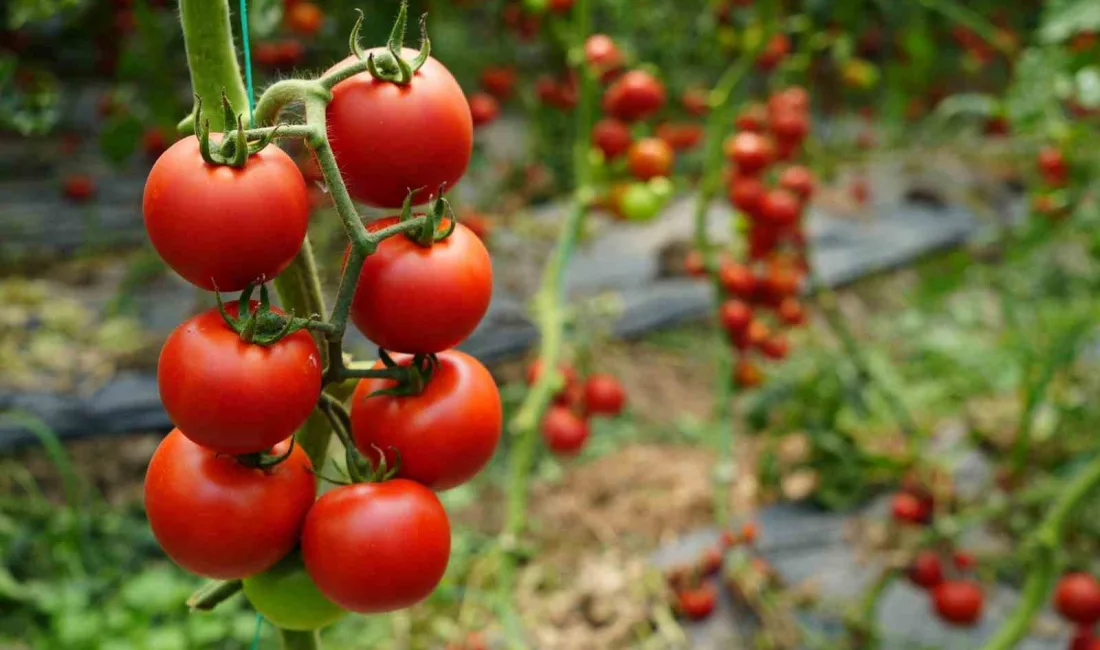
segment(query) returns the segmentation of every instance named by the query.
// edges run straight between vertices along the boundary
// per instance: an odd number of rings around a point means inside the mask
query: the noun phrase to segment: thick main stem
[[[281,639],[281,647],[285,650],[315,650],[320,647],[319,633],[315,631],[296,631],[282,630]]]
[[[233,39],[231,19],[228,0],[180,0],[180,15],[193,91],[207,107],[219,107],[223,91],[236,112],[243,113],[248,109],[247,91],[242,80]],[[225,129],[223,114],[220,110],[208,110],[203,117],[209,120],[212,131],[219,132]]]

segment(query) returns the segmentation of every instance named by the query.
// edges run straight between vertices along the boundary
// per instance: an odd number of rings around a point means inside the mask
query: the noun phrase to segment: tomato
[[[507,101],[513,93],[517,77],[515,67],[510,66],[487,66],[481,73],[480,80],[482,88],[491,95],[500,101]]]
[[[496,120],[499,115],[500,109],[498,102],[493,96],[487,93],[479,92],[470,96],[469,101],[472,123],[475,128],[489,124]]]
[[[684,91],[681,96],[681,104],[689,115],[699,117],[706,115],[709,111],[709,106],[708,93],[706,89],[697,87],[693,87]]]
[[[1095,577],[1086,573],[1068,573],[1061,577],[1056,586],[1053,599],[1055,608],[1062,617],[1069,621],[1082,625],[1090,625],[1100,621],[1100,584]]]
[[[632,122],[646,118],[656,113],[666,102],[666,92],[663,84],[651,74],[643,70],[633,70],[626,73],[612,84],[605,93],[603,101],[603,109],[607,114],[627,122]]]
[[[783,323],[792,326],[802,325],[805,321],[805,313],[802,305],[797,298],[791,297],[785,297],[779,304],[777,311],[780,319]]]
[[[430,56],[407,85],[377,80],[365,71],[337,84],[332,90],[332,98],[327,108],[327,130],[331,146],[350,194],[359,201],[381,208],[400,208],[410,188],[415,189],[413,204],[424,203],[444,185],[449,189],[464,175],[472,153],[472,117],[462,89],[448,70]],[[357,62],[353,55],[332,67],[330,71]],[[403,48],[402,55],[410,60],[417,54],[414,50]],[[364,54],[379,56],[385,48],[375,48]]]
[[[764,131],[768,117],[765,107],[757,102],[749,105],[739,113],[735,120],[735,126],[739,131],[761,133]]]
[[[63,193],[66,198],[72,201],[80,203],[87,201],[95,195],[96,191],[96,186],[94,180],[89,176],[85,174],[70,174],[63,179]]]
[[[167,555],[180,566],[199,575],[220,579],[242,578],[267,570],[296,546],[304,519],[315,501],[316,482],[309,459],[301,447],[295,447],[286,460],[268,469],[248,468],[234,458],[197,445],[176,428],[161,442],[149,463],[144,484],[144,504],[153,534]],[[286,452],[289,442],[281,442],[272,452],[280,455]]]
[[[959,626],[970,626],[974,624],[981,618],[984,600],[984,595],[981,587],[978,583],[967,580],[942,581],[933,591],[934,607],[940,618],[946,622]]]
[[[619,157],[630,149],[632,138],[629,126],[619,120],[607,118],[599,121],[593,126],[592,136],[593,142],[603,153],[606,159],[610,160]]]
[[[699,573],[705,576],[710,576],[718,573],[722,566],[723,560],[723,549],[718,546],[712,546],[703,550],[700,558],[698,564]]]
[[[553,453],[564,455],[572,455],[578,453],[583,447],[589,435],[589,427],[587,421],[580,417],[569,408],[562,405],[552,405],[547,410],[542,420],[541,427],[542,435],[547,445]]]
[[[271,41],[257,42],[253,47],[252,52],[253,58],[257,65],[268,68],[278,67],[281,63],[280,48],[278,43]]]
[[[976,560],[973,554],[965,551],[955,551],[952,557],[954,564],[959,571],[969,571],[974,569],[976,565]]]
[[[916,586],[927,589],[933,588],[943,582],[944,578],[942,565],[939,556],[933,551],[922,551],[917,554],[908,570],[909,580]]]
[[[416,482],[404,479],[392,479],[381,483],[360,483],[335,488],[318,499],[306,518],[301,537],[302,556],[307,572],[323,595],[345,609],[361,613],[382,613],[410,607],[430,595],[444,575],[450,557],[451,533],[447,514],[435,493]]]
[[[164,132],[161,129],[153,127],[146,130],[142,136],[142,148],[145,154],[151,158],[159,157],[167,148],[168,142]]]
[[[769,114],[787,111],[793,111],[805,114],[810,110],[810,96],[808,92],[805,88],[798,86],[792,86],[774,94],[769,98],[767,107]]]
[[[772,132],[778,140],[794,143],[803,141],[809,133],[810,129],[808,118],[804,113],[788,109],[770,116],[770,127]]]
[[[1041,175],[1046,183],[1053,187],[1060,187],[1066,184],[1068,177],[1068,167],[1061,151],[1051,146],[1041,148],[1037,155],[1037,164]]]
[[[735,382],[739,387],[746,388],[752,388],[760,385],[764,379],[763,373],[755,363],[746,358],[740,358],[735,366],[734,375]]]
[[[619,198],[618,208],[624,218],[630,221],[648,221],[657,216],[663,206],[663,201],[648,185],[641,183],[632,183],[627,186]]]
[[[856,203],[861,206],[866,204],[870,197],[870,189],[868,181],[863,177],[856,177],[850,181],[849,188],[849,194]]]
[[[768,71],[772,69],[789,54],[791,47],[790,41],[786,35],[781,33],[777,33],[771,37],[764,49],[757,58],[757,66],[762,70]]]
[[[422,246],[402,234],[384,240],[373,254],[366,258],[351,306],[351,317],[356,326],[375,344],[387,350],[410,353],[435,353],[453,347],[471,334],[488,309],[492,292],[492,269],[490,257],[483,243],[460,222],[448,237],[429,246]],[[369,224],[368,229],[372,232],[397,223],[399,217],[390,217]]]
[[[732,295],[747,299],[752,297],[756,288],[756,280],[751,270],[742,264],[724,260],[719,267],[719,280],[725,290]]]
[[[907,492],[900,492],[894,495],[891,506],[894,520],[904,524],[916,524],[920,525],[927,524],[932,518],[932,506],[930,502]]]
[[[288,28],[292,31],[303,36],[313,36],[321,29],[324,19],[324,14],[320,7],[312,2],[306,1],[301,1],[296,3],[288,9],[285,15],[285,21]]]
[[[343,618],[347,612],[327,599],[310,579],[298,554],[293,552],[269,570],[243,579],[243,592],[252,605],[265,619],[278,628],[299,631],[307,631],[323,628]]]
[[[762,200],[766,192],[765,184],[756,176],[734,175],[730,180],[728,187],[728,198],[731,204],[746,214],[754,217],[759,214]]]
[[[734,336],[744,331],[752,320],[752,308],[742,300],[730,299],[723,302],[719,309],[719,320],[722,327],[729,335]]]
[[[371,397],[371,393],[394,386],[395,381],[383,379],[364,379],[359,382],[351,401],[351,424],[356,446],[367,458],[376,457],[378,449],[384,450],[388,464],[392,467],[400,460],[398,476],[420,483],[434,490],[446,490],[467,482],[489,462],[496,448],[502,429],[502,409],[499,393],[490,372],[474,358],[458,350],[446,350],[438,354],[438,365],[423,391],[419,395],[400,396],[380,395]],[[401,365],[408,365],[412,358],[403,355],[396,358]],[[384,367],[380,360],[374,368]]]
[[[748,257],[753,260],[763,260],[773,255],[779,243],[780,231],[774,228],[769,224],[762,221],[757,221],[750,224],[748,232]],[[760,290],[767,290],[766,286],[761,286]],[[760,211],[753,215],[759,217]]]
[[[542,359],[535,359],[528,365],[525,375],[525,381],[528,386],[532,386],[538,381],[542,374],[543,368],[543,364]],[[565,387],[574,386],[577,382],[577,373],[573,368],[563,363],[559,363],[558,368],[563,377]]]
[[[726,141],[724,147],[727,158],[736,165],[741,175],[753,175],[767,167],[775,159],[775,147],[767,137],[751,132],[743,132],[737,134]]]
[[[586,60],[599,74],[617,70],[623,66],[623,56],[612,38],[604,34],[592,34],[585,40],[584,49]]]
[[[802,210],[802,203],[798,196],[786,189],[773,189],[766,192],[760,200],[759,207],[759,213],[761,221],[783,227],[795,224],[801,216]]]
[[[759,527],[757,523],[753,522],[747,522],[741,526],[740,539],[745,543],[750,545],[755,543],[759,535]]]
[[[242,454],[264,451],[290,436],[311,415],[321,390],[321,357],[316,343],[307,330],[298,331],[269,346],[244,342],[236,332],[228,326],[215,307],[183,322],[168,337],[161,351],[157,371],[159,394],[169,417],[192,441],[214,451],[225,454]],[[238,302],[225,304],[226,311],[233,316],[238,315]]]
[[[787,357],[789,353],[789,341],[784,337],[778,334],[769,336],[761,341],[758,346],[765,357],[775,360],[781,360]]]
[[[290,67],[299,64],[304,59],[305,51],[304,46],[298,41],[291,39],[286,39],[278,43],[278,55],[279,61],[281,66]]]
[[[565,14],[572,10],[575,0],[549,0],[548,7],[549,11],[559,14]]]
[[[734,337],[733,342],[738,349],[743,350],[762,347],[771,334],[769,328],[763,321],[754,319],[749,322],[747,326]]]
[[[811,171],[802,165],[796,165],[785,168],[780,175],[778,181],[780,187],[793,193],[804,201],[808,200],[813,194],[815,185],[814,177]]]
[[[549,75],[542,75],[536,81],[536,94],[542,103],[560,110],[569,110],[576,106],[577,99],[577,90],[575,77],[568,76],[564,81],[560,81]]]
[[[683,268],[686,275],[693,277],[701,277],[705,276],[707,271],[703,254],[697,250],[691,250],[685,256]]]
[[[672,169],[674,154],[670,146],[662,140],[657,138],[644,138],[633,143],[627,153],[628,168],[634,177],[642,181],[659,176],[668,176]]]
[[[703,129],[699,124],[685,123],[662,123],[656,127],[656,136],[674,150],[679,151],[692,149],[700,143],[704,135]]]
[[[143,201],[144,224],[153,246],[168,265],[186,280],[206,290],[241,291],[250,283],[275,278],[296,256],[305,237],[309,215],[309,202],[305,181],[291,157],[275,146],[269,146],[251,156],[243,168],[209,165],[201,158],[197,137],[191,136],[174,143],[153,165],[146,182]]]
[[[681,590],[677,594],[677,609],[682,615],[691,620],[701,620],[709,617],[715,608],[717,596],[717,589],[713,584],[704,583],[694,588]]]
[[[584,399],[585,409],[588,414],[599,415],[618,416],[623,410],[626,399],[626,394],[624,388],[617,378],[612,375],[603,373],[589,375],[584,384]]]

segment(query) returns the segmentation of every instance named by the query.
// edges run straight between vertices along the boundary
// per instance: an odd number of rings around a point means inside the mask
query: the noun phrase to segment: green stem
[[[247,92],[242,80],[234,43],[228,0],[180,0],[180,15],[193,91],[202,101],[205,106],[213,107],[221,105],[221,94],[225,93],[236,112],[246,111],[248,104]],[[226,128],[221,110],[214,110],[204,117],[209,118],[212,131],[218,132]]]
[[[241,580],[230,580],[226,581],[215,581],[208,583],[193,593],[186,603],[191,610],[208,611],[213,609],[218,605],[241,591],[243,585]]]
[[[307,631],[301,632],[297,631],[281,630],[281,645],[284,650],[318,650],[321,646],[318,631]]]
[[[1004,42],[998,36],[997,29],[983,18],[980,14],[953,0],[917,0],[927,9],[939,13],[947,18],[968,28],[985,41],[999,51],[1007,55],[1015,54],[1010,49],[1006,49]]]
[[[1033,618],[1042,607],[1054,585],[1059,571],[1058,555],[1065,526],[1069,518],[1084,499],[1100,485],[1100,455],[1098,455],[1075,476],[1049,512],[1046,518],[1025,545],[1031,549],[1033,556],[1027,571],[1028,577],[1015,610],[1006,618],[1004,623],[981,650],[1009,650],[1015,647],[1029,631]]]

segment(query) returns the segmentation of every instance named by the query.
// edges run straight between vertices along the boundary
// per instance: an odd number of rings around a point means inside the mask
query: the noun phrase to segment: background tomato
[[[668,143],[658,138],[642,138],[631,145],[627,153],[627,162],[630,172],[636,179],[645,181],[655,177],[668,176],[672,169],[674,158],[674,152]]]
[[[592,137],[594,145],[602,151],[605,157],[610,160],[619,157],[630,149],[632,138],[629,126],[618,120],[609,118],[598,121],[593,128]]]
[[[588,423],[570,408],[562,405],[551,405],[544,415],[541,426],[542,435],[548,446],[554,453],[565,455],[575,454],[582,449],[589,435],[589,428]]]
[[[590,414],[617,416],[622,412],[626,399],[626,394],[621,383],[615,376],[604,373],[591,374],[586,380],[584,387],[584,402],[586,412]]]
[[[630,183],[619,198],[619,210],[626,219],[632,221],[649,221],[658,215],[664,203],[647,184],[641,183]]]
[[[945,621],[952,624],[962,626],[971,626],[981,618],[984,601],[984,595],[981,587],[978,583],[967,580],[954,580],[941,582],[933,591],[933,601],[936,612]]]
[[[1100,620],[1100,582],[1090,574],[1078,572],[1064,575],[1058,582],[1054,594],[1054,601],[1055,609],[1066,619],[1082,625],[1093,624]]]
[[[449,561],[451,536],[447,515],[434,492],[416,482],[403,479],[393,479],[380,483],[363,483],[339,487],[323,495],[310,510],[302,532],[302,557],[310,577],[325,596],[346,609],[362,613],[381,613],[409,607],[427,597],[441,580]]]
[[[408,85],[376,80],[366,71],[335,85],[327,111],[327,126],[330,142],[349,192],[357,200],[381,208],[400,208],[410,189],[416,189],[414,204],[424,203],[444,185],[452,188],[464,174],[472,153],[472,117],[464,93],[450,72],[430,56]],[[416,56],[415,50],[404,48],[401,54],[410,60]],[[379,56],[384,48],[375,48],[364,54]],[[337,69],[356,60],[350,57],[332,68]]]
[[[411,353],[435,353],[453,347],[471,334],[488,309],[492,292],[493,277],[490,257],[483,243],[460,222],[447,238],[428,247],[420,245],[404,236],[391,237],[382,242],[375,253],[366,258],[351,306],[351,317],[356,326],[375,344],[387,350]],[[368,227],[372,232],[398,222],[397,216],[371,222]]]
[[[154,536],[169,557],[185,569],[210,578],[227,579],[243,578],[267,570],[295,547],[304,520],[314,501],[316,484],[309,459],[300,447],[295,447],[284,462],[265,470],[246,467],[233,458],[196,445],[176,429],[163,440],[152,457],[145,477],[144,492],[145,508]],[[282,442],[272,451],[277,454],[285,453],[290,442]]]
[[[310,212],[305,181],[291,157],[275,146],[269,146],[249,158],[244,168],[208,165],[200,156],[198,139],[192,136],[174,143],[157,159],[146,181],[143,202],[144,223],[153,246],[170,267],[191,283],[208,290],[239,291],[260,279],[272,280],[294,259],[305,237]]]
[[[184,322],[170,334],[161,351],[157,371],[159,393],[165,409],[174,423],[193,441],[214,451],[226,454],[243,454],[266,450],[293,434],[312,412],[321,390],[321,358],[316,344],[308,331],[300,330],[269,346],[246,343],[225,322],[217,309],[210,309]],[[226,311],[233,316],[238,315],[238,302],[226,303]]]
[[[471,356],[456,350],[447,350],[438,354],[439,364],[422,393],[409,396],[370,396],[372,392],[395,385],[392,380],[364,379],[359,382],[351,402],[352,432],[358,449],[369,458],[377,457],[376,448],[384,450],[391,467],[400,458],[399,476],[421,483],[434,490],[450,489],[468,481],[488,463],[496,448],[502,429],[502,408],[499,393],[490,372]],[[408,365],[411,357],[397,359],[403,365]]]
[[[273,567],[243,580],[243,590],[250,603],[269,622],[279,628],[298,631],[316,630],[329,625],[344,617],[347,612],[327,599],[314,584],[305,569],[299,554],[291,553]]]

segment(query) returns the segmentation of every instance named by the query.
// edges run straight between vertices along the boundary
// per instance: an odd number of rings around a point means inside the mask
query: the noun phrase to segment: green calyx
[[[251,308],[251,297],[255,285],[250,285],[244,289],[238,302],[238,316],[228,314],[219,292],[215,291],[215,297],[218,309],[227,325],[241,336],[242,341],[263,346],[269,346],[302,329],[309,329],[312,324],[318,322],[315,317],[304,319],[277,313],[271,310],[269,293],[265,284],[260,284],[260,302],[255,308]]]
[[[237,462],[247,467],[254,469],[267,470],[272,468],[287,460],[294,450],[295,441],[292,437],[286,452],[280,455],[274,455],[270,453],[270,450],[235,456]]]
[[[436,197],[430,202],[428,211],[421,227],[405,233],[406,237],[424,247],[429,247],[449,237],[454,232],[458,220],[444,194],[446,186],[441,186]],[[405,222],[413,218],[411,206],[412,197],[417,190],[410,190],[404,201],[400,217],[400,222]],[[444,228],[443,224],[445,218],[448,222]]]
[[[226,127],[219,144],[215,146],[211,143],[209,119],[202,119],[202,99],[196,94],[196,106],[195,135],[199,142],[200,153],[207,164],[229,166],[240,169],[246,164],[248,157],[258,152],[271,143],[276,136],[278,127],[256,140],[249,142],[243,124],[243,115],[235,113],[226,94],[222,93],[222,105]],[[235,125],[236,129],[231,129],[229,125]]]
[[[431,354],[416,354],[407,366],[398,365],[392,358],[386,350],[379,348],[379,357],[386,369],[396,375],[392,377],[395,384],[388,388],[373,391],[368,397],[383,396],[411,396],[421,394],[438,366],[438,358]]]
[[[396,21],[387,42],[386,51],[378,54],[370,53],[367,57],[367,70],[376,79],[403,85],[410,83],[414,74],[421,68],[430,56],[431,45],[426,26],[426,14],[420,17],[421,46],[417,56],[408,62],[402,57],[408,12],[407,0],[402,0]],[[364,17],[362,11],[357,10],[359,15],[350,35],[349,46],[352,54],[358,59],[362,60],[366,54],[359,43],[359,36]]]

